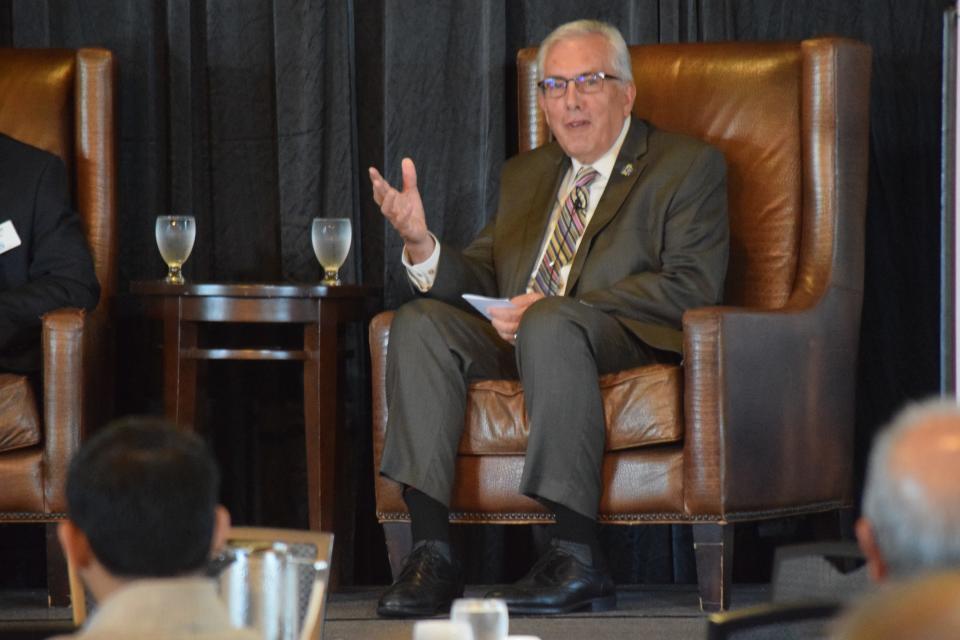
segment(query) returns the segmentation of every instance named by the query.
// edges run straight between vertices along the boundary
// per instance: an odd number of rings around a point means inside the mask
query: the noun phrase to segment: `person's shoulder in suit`
[[[501,192],[517,193],[536,188],[542,178],[549,178],[560,175],[560,170],[567,165],[568,159],[556,141],[551,141],[539,147],[515,155],[505,161],[500,171],[500,184]]]
[[[536,148],[519,153],[506,160],[503,166],[503,172],[525,172],[545,168],[554,168],[565,160],[565,154],[555,141],[551,141]]]
[[[12,220],[20,233],[28,232],[33,228],[38,198],[43,197],[57,201],[62,201],[69,207],[69,185],[64,162],[54,154],[14,138],[4,133],[0,133],[0,220]],[[8,273],[15,280],[19,278]]]
[[[21,141],[0,132],[0,180],[3,184],[16,186],[21,189],[24,185],[24,180],[35,179],[53,164],[61,171],[65,171],[62,160],[54,154]]]

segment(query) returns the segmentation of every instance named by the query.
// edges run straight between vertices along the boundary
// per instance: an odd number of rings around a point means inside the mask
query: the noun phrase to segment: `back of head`
[[[110,424],[87,441],[71,462],[67,482],[68,516],[86,536],[96,557],[109,572],[123,577],[169,577],[203,569],[209,555],[219,490],[219,478],[216,465],[203,442],[196,436],[178,431],[163,419],[140,417],[121,419]]]
[[[960,572],[924,576],[918,579],[888,587],[864,599],[842,617],[837,623],[833,637],[839,640],[950,640],[960,637]]]
[[[876,441],[870,455],[863,502],[863,517],[870,522],[878,548],[892,577],[900,578],[926,571],[960,566],[960,407],[952,400],[930,400],[906,407]]]
[[[537,54],[537,68],[541,81],[543,77],[544,62],[549,49],[558,42],[567,39],[598,35],[604,37],[608,41],[610,52],[610,63],[614,75],[625,81],[633,82],[632,64],[628,48],[622,35],[617,28],[607,23],[594,20],[578,20],[563,24],[556,28],[542,41]],[[583,69],[582,72],[593,71],[602,71],[598,69]]]

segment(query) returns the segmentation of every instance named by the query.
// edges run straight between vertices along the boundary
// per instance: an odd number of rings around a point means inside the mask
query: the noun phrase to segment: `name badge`
[[[8,220],[0,224],[0,254],[4,253],[21,245],[21,240],[11,220]]]

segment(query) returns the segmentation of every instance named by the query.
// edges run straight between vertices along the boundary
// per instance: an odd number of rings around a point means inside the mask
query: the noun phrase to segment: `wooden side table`
[[[369,302],[380,294],[379,287],[360,285],[325,286],[317,284],[234,284],[190,283],[175,285],[158,280],[130,282],[130,291],[145,301],[147,313],[163,320],[164,405],[167,416],[182,428],[193,426],[196,403],[197,362],[201,360],[290,360],[303,362],[303,388],[308,490],[308,515],[310,530],[332,531],[334,526],[336,437],[342,421],[337,414],[338,352],[338,327],[343,323],[363,319]],[[209,348],[198,345],[198,325],[202,323],[294,323],[303,325],[303,349],[242,348]]]

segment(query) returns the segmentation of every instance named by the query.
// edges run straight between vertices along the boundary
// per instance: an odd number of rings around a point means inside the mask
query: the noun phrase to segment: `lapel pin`
[[[625,177],[629,177],[633,172],[633,165],[631,164],[626,164],[621,171],[621,175]]]

